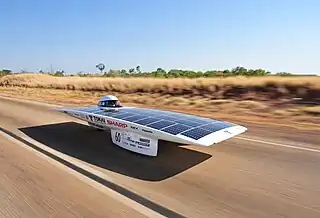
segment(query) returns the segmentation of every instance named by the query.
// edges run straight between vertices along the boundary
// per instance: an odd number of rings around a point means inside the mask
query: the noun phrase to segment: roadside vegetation
[[[62,70],[53,74],[45,73],[12,73],[7,71],[0,73],[0,93],[12,96],[74,104],[94,104],[102,95],[109,94],[117,95],[121,101],[127,104],[170,109],[180,111],[187,111],[194,114],[196,113],[211,117],[250,119],[258,121],[265,120],[280,122],[308,123],[316,125],[320,123],[320,76],[294,76],[287,73],[273,74],[260,69],[256,70],[249,70],[239,67],[231,70],[222,72],[214,71],[207,72],[179,71],[165,72],[158,68],[156,72],[146,73],[139,72],[139,68],[129,72],[118,72],[116,76],[114,72],[86,75],[66,75]]]

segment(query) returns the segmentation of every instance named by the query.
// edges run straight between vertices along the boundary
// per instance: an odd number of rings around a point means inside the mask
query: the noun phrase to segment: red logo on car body
[[[109,125],[113,125],[121,128],[125,128],[129,125],[122,123],[110,120],[107,120],[107,122]]]

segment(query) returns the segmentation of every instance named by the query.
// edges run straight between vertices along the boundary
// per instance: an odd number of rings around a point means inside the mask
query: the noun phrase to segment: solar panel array
[[[234,124],[222,121],[190,115],[168,111],[158,110],[154,109],[136,108],[122,108],[118,110],[109,111],[101,109],[98,107],[88,107],[86,108],[78,108],[78,110],[88,112],[113,118],[122,119],[120,120],[128,121],[168,133],[174,135],[180,134],[193,139],[197,140],[207,135],[222,129],[229,127],[234,126]]]

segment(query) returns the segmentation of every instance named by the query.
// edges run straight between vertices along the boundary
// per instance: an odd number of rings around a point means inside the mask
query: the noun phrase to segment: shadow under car
[[[189,169],[211,158],[211,155],[204,153],[183,148],[174,143],[163,141],[159,141],[158,156],[152,157],[142,155],[123,149],[112,143],[110,133],[105,131],[97,131],[93,128],[76,122],[61,123],[20,128],[18,129],[36,141],[40,142],[53,149],[101,168],[113,171],[120,174],[139,179],[149,181],[160,181],[171,177]]]

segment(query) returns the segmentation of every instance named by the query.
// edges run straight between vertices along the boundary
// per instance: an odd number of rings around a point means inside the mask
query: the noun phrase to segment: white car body
[[[106,108],[97,106],[87,106],[89,107],[71,108],[59,108],[58,110],[78,119],[88,122],[89,125],[95,128],[105,130],[111,130],[111,137],[114,144],[131,151],[150,156],[157,156],[158,146],[158,140],[161,140],[184,144],[191,144],[201,146],[210,146],[228,139],[245,132],[247,128],[243,126],[221,121],[190,115],[161,110],[150,109],[134,107],[111,107]],[[160,113],[159,117],[168,117],[167,122],[164,118],[152,123],[164,123],[175,122],[170,126],[185,126],[185,122],[193,124],[196,122],[200,125],[193,127],[188,125],[188,129],[177,134],[173,134],[163,131],[163,129],[169,129],[170,125],[163,128],[156,129],[146,125],[126,120],[125,118],[136,117],[142,117],[137,121],[151,119],[158,116]],[[202,128],[211,127],[215,127],[217,124],[217,131],[212,131],[204,136],[199,138],[194,138],[184,135],[185,132],[192,131],[192,129],[202,130]],[[124,118],[124,119],[113,117],[120,113],[125,114],[130,114],[132,110],[136,114]],[[118,101],[118,99],[114,96],[105,96],[98,102],[111,100]],[[145,140],[150,142],[148,146],[145,144]],[[147,146],[147,148],[140,145],[138,144],[143,144]],[[208,129],[203,129],[203,131],[208,132]],[[144,142],[137,141],[138,138]],[[160,114],[164,112],[164,116]],[[170,121],[174,119],[178,121]],[[183,123],[175,123],[180,121]],[[135,142],[137,146],[133,146]]]

